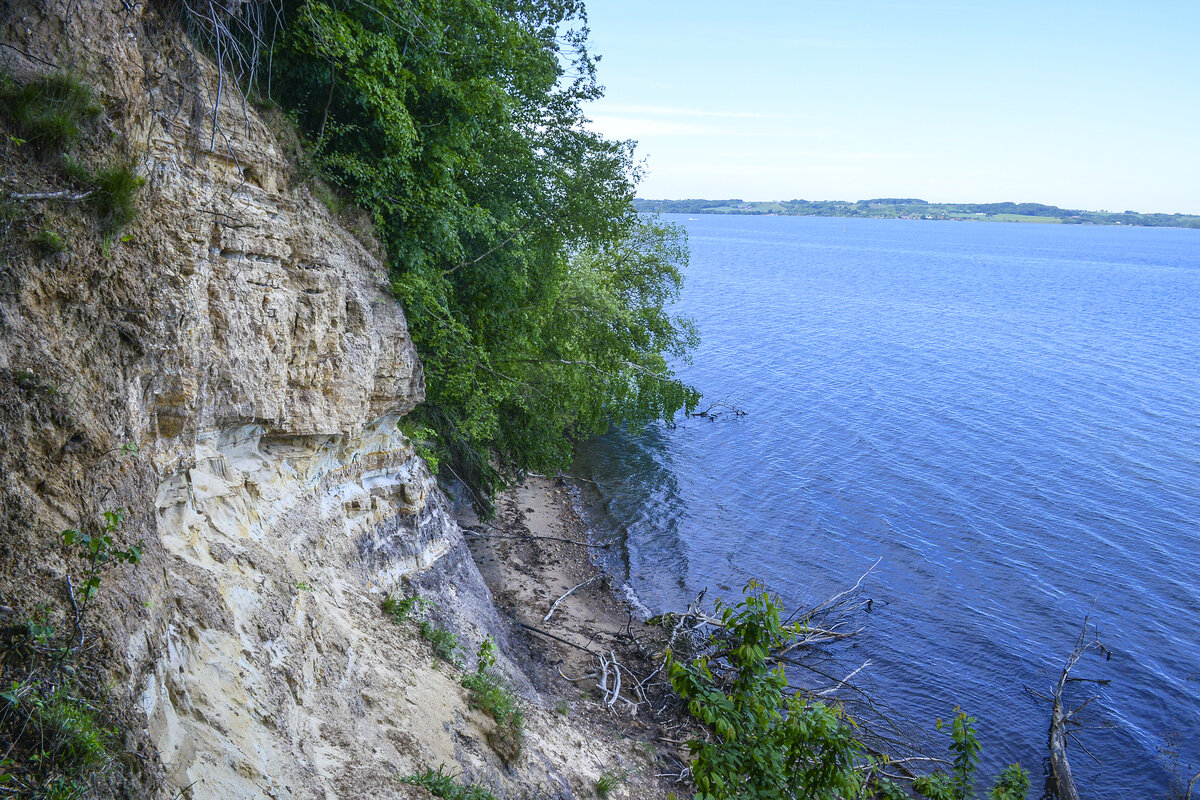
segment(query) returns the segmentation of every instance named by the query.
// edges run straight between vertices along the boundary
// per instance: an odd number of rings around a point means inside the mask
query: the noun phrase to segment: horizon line
[[[1035,205],[1062,211],[1072,211],[1086,213],[1155,215],[1170,216],[1200,217],[1200,212],[1175,212],[1141,211],[1126,209],[1116,211],[1105,209],[1094,209],[1060,206],[1037,201],[931,201],[916,197],[882,196],[864,198],[857,200],[833,199],[812,199],[798,198],[767,200],[749,200],[737,197],[713,198],[698,197],[654,198],[635,196],[634,200],[646,202],[680,202],[691,201],[714,202],[718,200],[735,201],[746,204],[803,202],[808,203],[837,203],[856,204],[875,201],[907,201],[934,206],[1011,204],[1016,205]]]

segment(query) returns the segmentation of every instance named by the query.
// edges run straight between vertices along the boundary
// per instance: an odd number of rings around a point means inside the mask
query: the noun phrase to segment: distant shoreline
[[[1034,203],[932,203],[914,198],[881,198],[857,201],[746,201],[739,199],[710,200],[698,199],[674,200],[652,200],[637,198],[632,203],[639,212],[696,214],[813,216],[852,218],[876,218],[1064,224],[1194,228],[1200,229],[1200,215],[1096,211],[1069,209]]]

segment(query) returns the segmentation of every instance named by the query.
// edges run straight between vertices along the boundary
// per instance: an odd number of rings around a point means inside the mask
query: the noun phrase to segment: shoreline
[[[651,670],[649,654],[660,653],[665,641],[658,628],[648,626],[591,555],[615,544],[591,542],[589,529],[574,507],[570,478],[533,475],[497,496],[495,519],[482,523],[468,507],[456,512],[472,555],[501,615],[511,622],[517,647],[530,657],[521,667],[541,693],[556,702],[559,712],[592,715],[627,738],[641,739],[654,753],[661,771],[680,771],[689,759],[685,748],[661,739],[678,739],[674,724],[668,731],[661,719],[642,711],[628,686],[606,706],[597,675],[598,658],[602,656],[647,675]],[[680,786],[649,774],[648,782],[630,796],[643,797],[648,789],[663,797]]]

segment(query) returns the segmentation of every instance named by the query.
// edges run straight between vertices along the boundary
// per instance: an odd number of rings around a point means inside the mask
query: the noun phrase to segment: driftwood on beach
[[[703,610],[705,593],[701,592],[685,611],[667,613],[648,620],[649,625],[666,630],[665,639],[655,636],[638,636],[633,633],[632,618],[625,637],[632,651],[620,656],[613,650],[594,652],[593,671],[574,677],[562,676],[573,681],[593,681],[603,696],[603,706],[612,711],[623,710],[635,715],[642,708],[653,718],[671,704],[672,695],[664,671],[666,651],[698,653],[706,647],[714,670],[723,670],[722,620]],[[786,646],[774,651],[769,658],[778,663],[797,664],[799,653],[807,648],[839,641],[855,636],[862,630],[858,614],[868,608],[870,601],[862,597],[863,582],[878,566],[878,560],[849,588],[814,606],[792,612],[786,621],[799,624],[801,632]],[[812,687],[790,686],[791,691],[822,697],[855,690],[851,680],[868,664],[863,664],[840,677],[812,671],[823,679],[823,685]],[[595,576],[567,591],[552,604],[542,623],[548,623],[563,600],[599,577]],[[549,631],[525,625],[526,629],[556,639]]]

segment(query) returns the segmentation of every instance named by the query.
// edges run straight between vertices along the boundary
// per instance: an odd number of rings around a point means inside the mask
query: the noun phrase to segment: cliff
[[[43,604],[59,629],[72,631],[79,567],[62,549],[60,531],[85,526],[105,510],[126,509],[118,543],[145,542],[141,563],[110,571],[82,621],[79,638],[122,723],[126,782],[103,791],[166,798],[324,798],[429,796],[396,778],[446,764],[504,796],[588,796],[601,773],[638,767],[631,744],[551,712],[514,663],[522,658],[481,579],[442,493],[397,421],[423,399],[423,374],[378,253],[368,236],[351,233],[309,192],[265,120],[224,82],[218,107],[218,74],[164,11],[120,2],[46,3],[16,1],[0,11],[0,64],[20,83],[66,69],[96,88],[103,111],[77,145],[85,160],[121,159],[144,178],[134,223],[108,242],[82,203],[9,201],[0,287],[0,420],[5,438],[0,479],[4,530],[0,538],[0,591],[8,621],[34,616]],[[456,670],[432,657],[427,644],[379,610],[388,592],[426,597],[433,622],[456,632],[469,655],[488,634],[500,644],[500,666],[527,704],[525,744],[519,756],[493,746],[496,722],[470,706]],[[10,141],[4,150],[4,193],[65,190],[57,166]],[[66,232],[67,248],[51,255],[28,242],[40,225]]]

